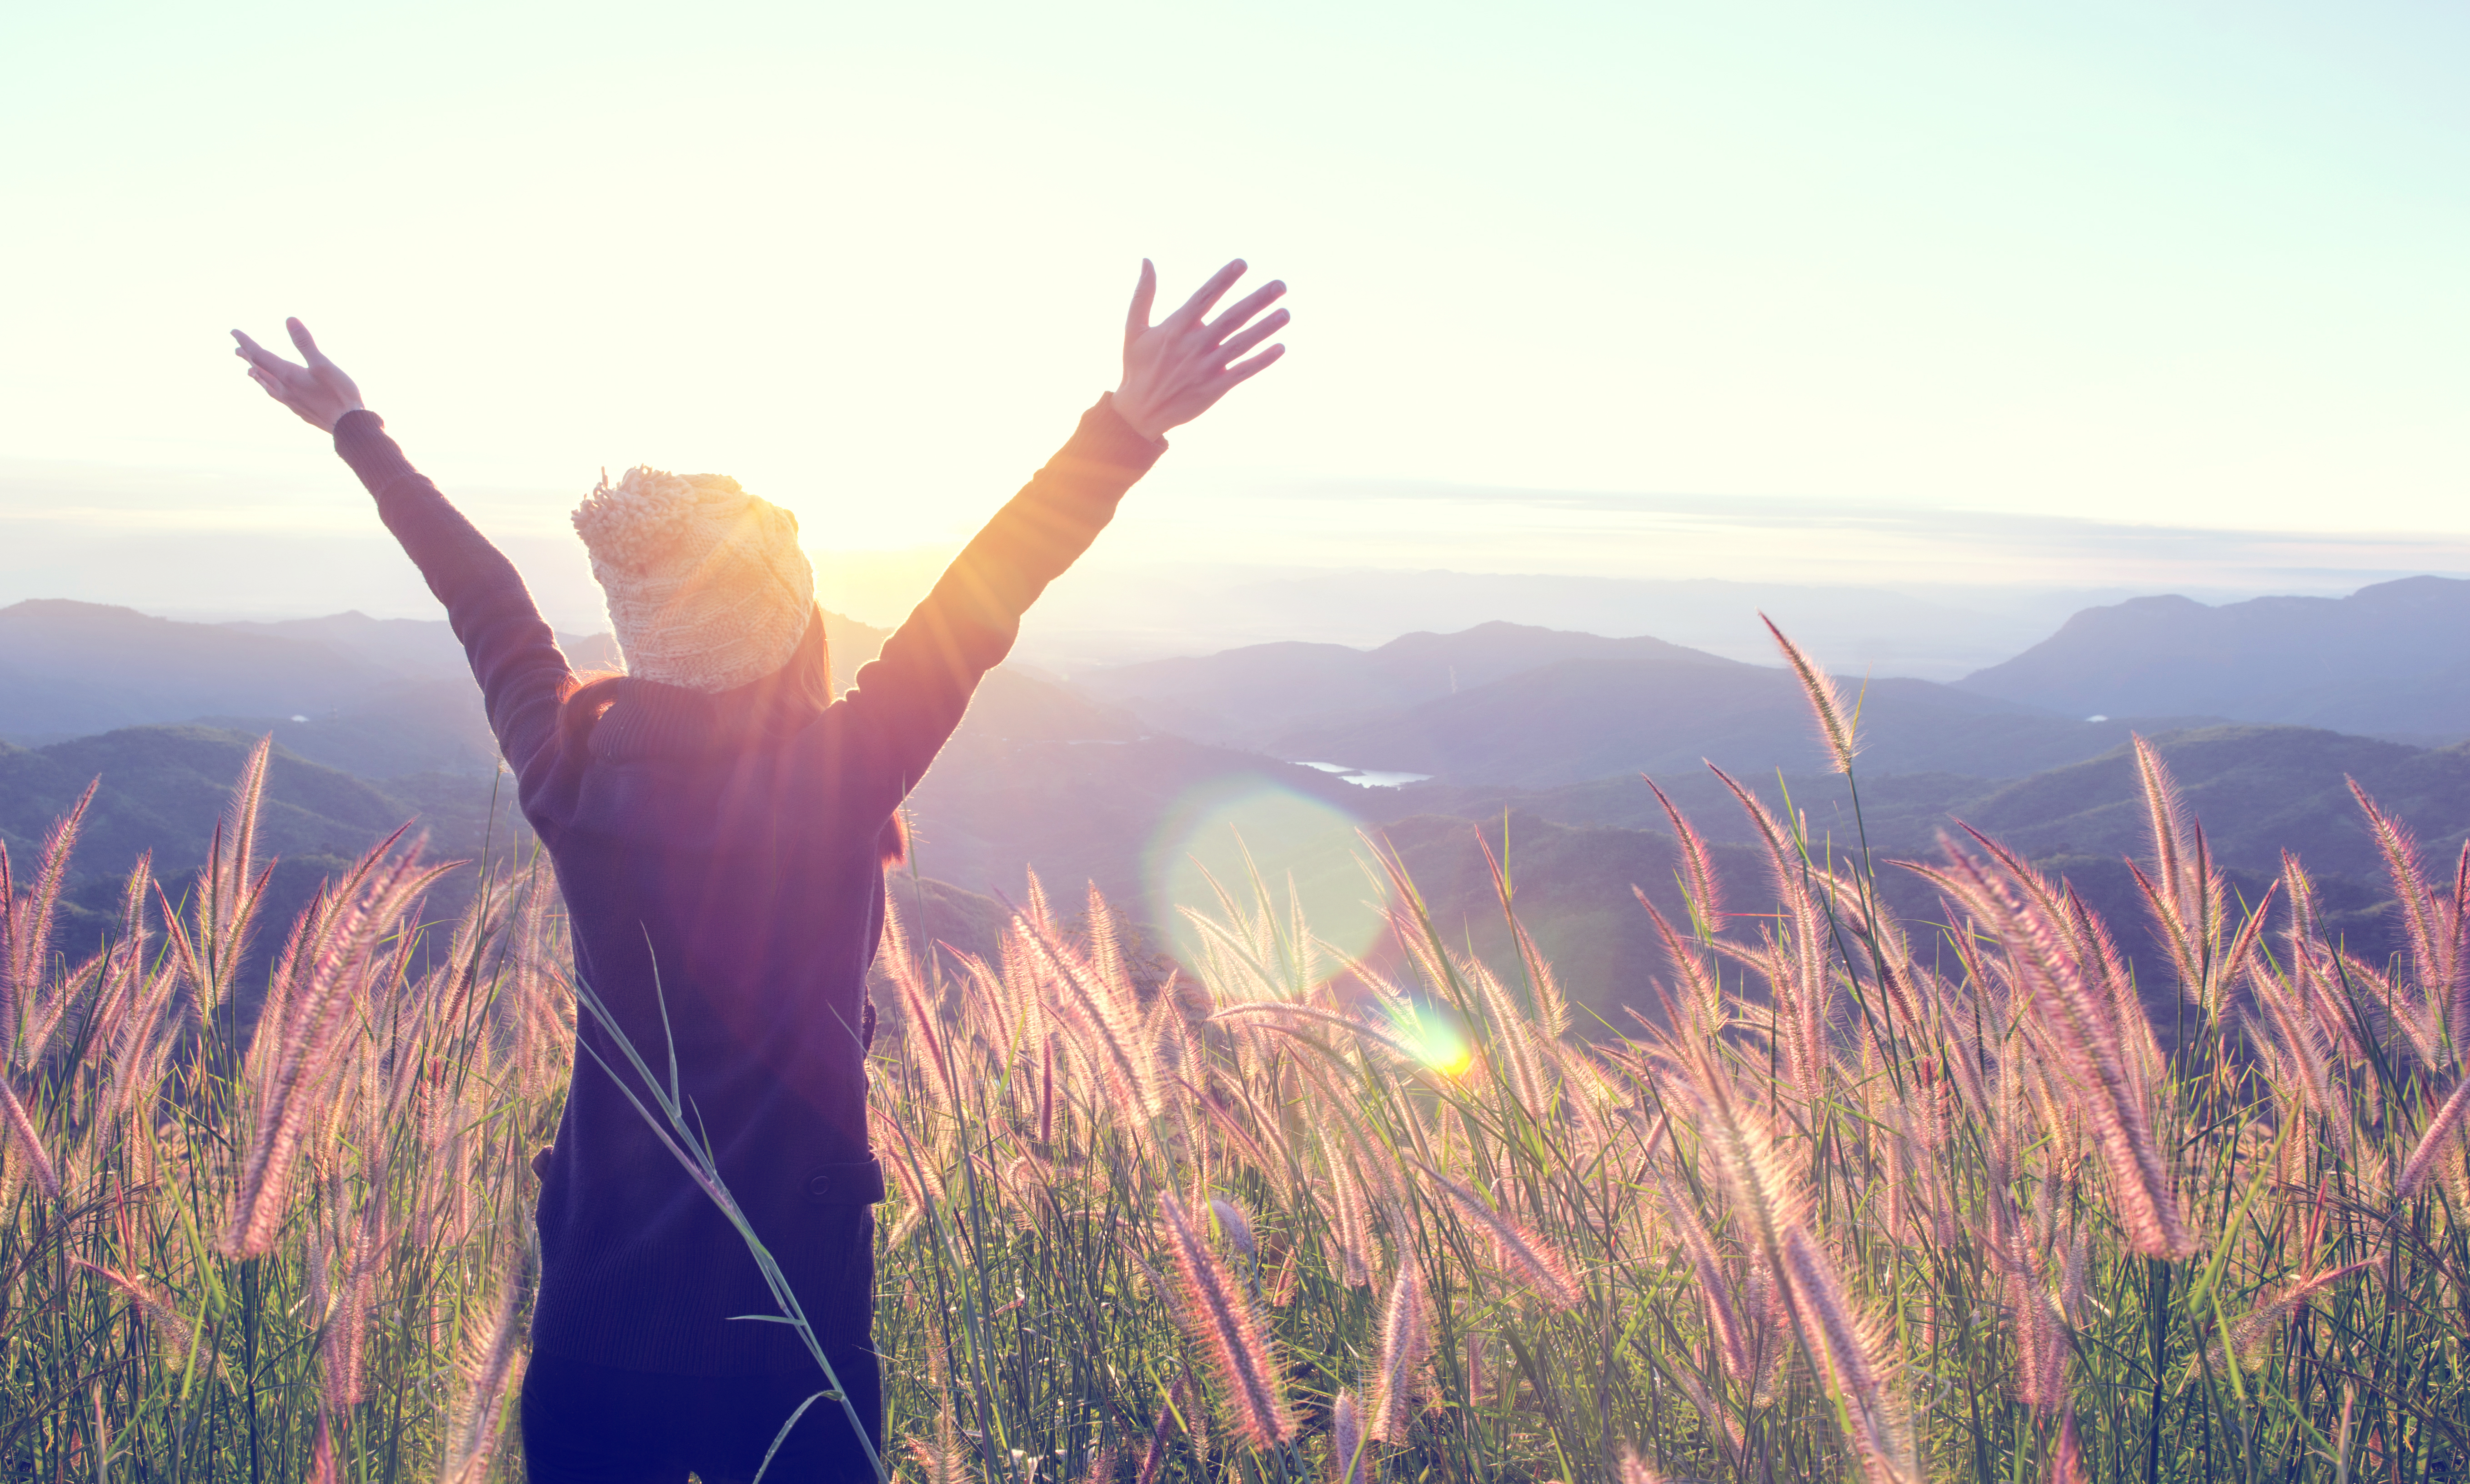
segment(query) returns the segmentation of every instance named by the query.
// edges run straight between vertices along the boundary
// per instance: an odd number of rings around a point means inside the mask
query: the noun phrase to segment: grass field
[[[2108,923],[1991,841],[1962,837],[1917,869],[1818,846],[1741,795],[1773,863],[1772,899],[1726,904],[1678,813],[1689,921],[1658,921],[1663,1025],[1578,1028],[1540,955],[1488,967],[1452,950],[1392,868],[1390,968],[1330,962],[1268,885],[1240,882],[1208,915],[1206,958],[1158,990],[1123,955],[1106,902],[1029,897],[995,962],[891,938],[874,1104],[894,1196],[881,1210],[879,1322],[893,1411],[888,1471],[922,1480],[2470,1480],[2469,861],[2439,882],[2367,800],[2412,950],[2396,963],[2362,962],[2317,934],[2300,862],[2266,902],[2230,902],[2157,757],[2146,753],[2148,922]],[[532,1153],[553,1131],[575,1013],[552,885],[540,868],[498,869],[460,923],[413,931],[430,873],[396,841],[377,847],[293,925],[252,920],[260,759],[240,783],[212,864],[186,886],[131,874],[123,929],[91,958],[60,953],[48,924],[77,821],[8,893],[0,1185],[0,1474],[34,1479],[520,1478],[509,1403],[523,1370]],[[1873,871],[1925,870],[1962,930],[1900,926],[1877,904]],[[2176,967],[2177,1009],[2157,1027],[2126,971],[2115,935],[2152,931]],[[286,934],[251,1035],[241,1034],[239,967],[251,933]],[[1822,727],[1849,771],[1853,737],[1827,683],[1805,671]]]

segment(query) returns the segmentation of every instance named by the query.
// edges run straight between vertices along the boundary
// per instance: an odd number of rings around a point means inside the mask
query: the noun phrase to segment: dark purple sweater
[[[883,929],[882,839],[897,808],[958,724],[982,675],[1009,653],[1022,612],[1084,551],[1166,445],[1142,438],[1102,398],[1061,451],[977,535],[842,699],[831,701],[820,615],[782,672],[718,696],[628,679],[592,730],[561,729],[560,702],[573,676],[516,570],[405,457],[373,412],[351,412],[335,428],[336,448],[375,497],[381,516],[420,568],[466,649],[524,813],[553,859],[570,916],[576,965],[647,1063],[665,1073],[664,1046],[673,1037],[679,1085],[712,1144],[723,1178],[810,1310],[849,1275],[881,1177],[870,1167],[865,1072],[866,978]],[[753,1376],[813,1364],[788,1326],[729,1320],[774,1310],[756,1265],[735,1232],[688,1179],[598,1062],[580,1051],[538,1210],[544,1264],[532,1329],[536,1352],[639,1371]],[[628,1063],[588,1011],[579,1035],[615,1068]]]

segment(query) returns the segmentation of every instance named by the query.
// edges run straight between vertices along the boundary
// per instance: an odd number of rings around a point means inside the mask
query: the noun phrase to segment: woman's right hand
[[[1213,320],[1202,319],[1247,268],[1240,258],[1222,268],[1179,309],[1154,326],[1149,320],[1156,287],[1154,267],[1145,259],[1130,312],[1125,345],[1123,381],[1110,399],[1116,411],[1139,435],[1152,440],[1203,413],[1230,389],[1280,359],[1285,347],[1276,343],[1246,359],[1237,359],[1289,324],[1289,311],[1281,308],[1261,318],[1262,311],[1287,291],[1283,282],[1271,281]]]
[[[351,379],[319,351],[303,322],[294,316],[286,322],[292,342],[306,359],[306,365],[290,361],[267,350],[239,329],[231,332],[238,345],[235,353],[248,364],[248,375],[275,400],[322,431],[331,433],[342,415],[363,407],[358,388]]]

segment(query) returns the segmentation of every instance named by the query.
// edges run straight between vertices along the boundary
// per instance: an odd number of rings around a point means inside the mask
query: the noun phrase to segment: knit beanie
[[[605,477],[571,517],[587,549],[630,675],[705,692],[727,690],[771,674],[786,663],[804,635],[814,605],[812,568],[797,543],[797,520],[788,512],[745,493],[735,478],[714,475],[679,475],[637,465],[613,487]]]

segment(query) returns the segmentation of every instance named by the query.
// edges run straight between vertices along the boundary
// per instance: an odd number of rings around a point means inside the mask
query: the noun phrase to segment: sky
[[[0,267],[18,352],[0,363],[0,535],[196,531],[314,565],[317,540],[367,531],[365,507],[320,440],[245,382],[223,336],[303,315],[423,466],[506,537],[548,545],[604,465],[723,471],[795,510],[827,570],[908,570],[966,537],[1115,379],[1123,306],[1144,255],[1175,294],[1233,255],[1292,285],[1288,359],[1189,429],[1108,538],[1117,558],[1567,572],[1686,566],[1692,576],[1754,575],[1798,509],[1931,525],[1927,512],[2228,533],[2309,533],[2383,551],[2375,569],[2454,569],[2469,524],[2470,11],[2435,4],[1725,5],[556,5],[501,4],[12,7],[0,24]],[[1964,568],[1965,580],[2115,586],[2101,542],[2055,572],[2046,542],[2024,536]],[[1799,528],[1839,581],[1911,577],[1912,550],[1835,538],[1822,521]],[[1672,545],[1650,518],[1609,545],[1591,518],[1622,502],[1740,528],[1729,543]],[[2131,584],[2202,580],[2129,565]]]

